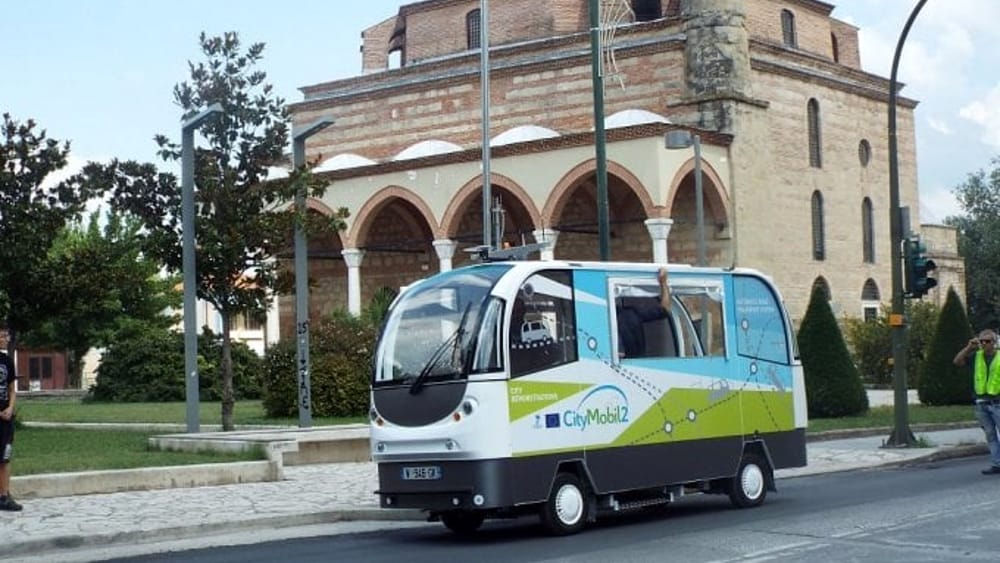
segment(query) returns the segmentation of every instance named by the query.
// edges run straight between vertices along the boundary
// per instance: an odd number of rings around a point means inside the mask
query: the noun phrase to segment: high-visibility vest
[[[980,350],[976,352],[974,368],[974,388],[977,396],[988,395],[1000,395],[1000,359],[995,355],[988,367],[985,358],[984,350]]]

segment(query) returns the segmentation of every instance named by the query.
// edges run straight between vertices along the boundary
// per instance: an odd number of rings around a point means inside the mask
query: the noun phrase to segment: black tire
[[[590,505],[589,491],[579,478],[569,473],[559,473],[554,481],[548,499],[541,508],[540,513],[541,524],[551,535],[570,535],[578,532],[584,528],[589,517]]]
[[[440,516],[442,522],[448,529],[457,534],[462,535],[472,535],[480,528],[483,523],[486,515],[480,511],[476,511],[456,510],[442,513]]]
[[[757,454],[753,452],[746,452],[743,456],[737,473],[728,485],[728,493],[733,506],[740,508],[749,508],[758,506],[763,503],[767,495],[767,487],[770,469],[767,463]]]

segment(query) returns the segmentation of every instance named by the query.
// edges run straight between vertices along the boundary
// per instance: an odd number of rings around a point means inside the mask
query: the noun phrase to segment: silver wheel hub
[[[584,500],[582,492],[579,488],[567,484],[560,487],[555,496],[554,509],[559,521],[568,526],[572,526],[579,522],[583,515],[584,507]]]
[[[740,485],[744,494],[748,499],[755,500],[760,497],[763,492],[765,484],[764,474],[760,467],[755,464],[750,464],[744,467],[740,480]]]

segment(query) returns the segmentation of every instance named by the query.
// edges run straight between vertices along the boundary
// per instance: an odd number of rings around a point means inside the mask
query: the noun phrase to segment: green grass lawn
[[[239,454],[170,452],[147,449],[147,440],[153,433],[125,431],[62,429],[21,427],[17,430],[12,461],[12,472],[15,476],[33,474],[183,465],[266,459],[263,451],[250,452]]]
[[[833,430],[884,427],[893,427],[895,423],[895,409],[891,406],[871,407],[865,416],[848,417],[831,419],[810,419],[808,429],[809,433]],[[910,424],[936,423],[975,422],[973,406],[969,405],[937,406],[908,405],[908,420]]]
[[[78,398],[36,398],[23,396],[18,397],[18,419],[22,421],[35,422],[139,423],[167,423],[186,424],[186,404],[182,402],[154,403],[84,403]],[[234,424],[238,426],[245,425],[277,425],[298,426],[298,417],[267,418],[261,400],[244,400],[236,402],[234,409]],[[221,425],[221,404],[204,402],[199,405],[199,420],[202,425]],[[316,426],[365,422],[367,417],[338,418],[328,417],[314,417],[313,422]]]

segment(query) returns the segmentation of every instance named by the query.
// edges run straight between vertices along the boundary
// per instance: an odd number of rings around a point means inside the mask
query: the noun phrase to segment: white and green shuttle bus
[[[725,493],[737,507],[758,506],[774,486],[774,470],[806,465],[805,431],[807,420],[803,375],[791,326],[780,295],[768,278],[753,270],[668,266],[669,308],[661,306],[658,265],[637,263],[522,262],[484,263],[437,274],[407,287],[391,307],[377,348],[372,385],[371,454],[378,467],[380,505],[385,508],[419,508],[460,534],[476,531],[485,518],[515,517],[534,511],[551,533],[574,533],[600,515],[667,503],[691,493]]]

